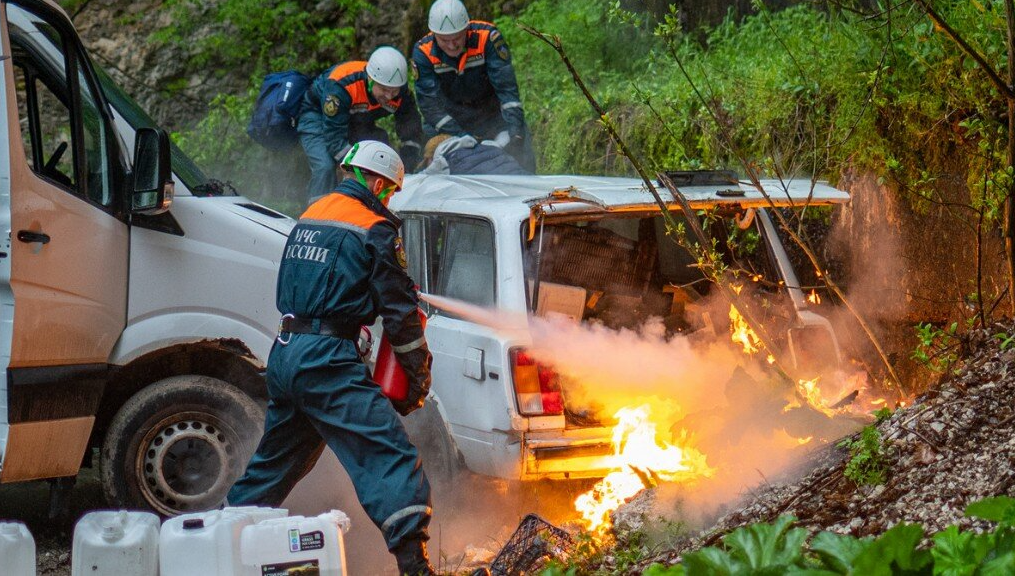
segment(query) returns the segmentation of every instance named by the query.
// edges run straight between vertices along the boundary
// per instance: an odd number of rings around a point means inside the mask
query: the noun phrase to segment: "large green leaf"
[[[756,524],[739,528],[725,537],[723,541],[733,558],[743,562],[754,570],[773,567],[788,567],[796,564],[802,557],[802,546],[807,538],[807,530],[800,528],[789,528],[796,519],[790,516],[781,516],[771,524],[765,523]]]
[[[873,543],[873,538],[867,537],[860,539],[850,536],[842,535],[830,532],[821,532],[814,537],[810,544],[810,550],[818,556],[824,567],[838,574],[848,574],[856,558]]]
[[[1015,525],[1015,499],[1005,496],[998,496],[985,499],[969,504],[965,511],[966,516],[978,518],[1000,523],[1009,526]]]
[[[737,576],[749,573],[749,568],[742,563],[735,561],[729,554],[722,550],[712,547],[707,547],[698,551],[685,555],[683,562],[688,576]]]
[[[934,561],[934,574],[945,576],[971,576],[976,573],[977,568],[992,547],[991,537],[987,535],[979,535],[969,532],[960,532],[957,526],[953,525],[933,536],[934,546],[931,551]]]
[[[853,564],[852,573],[865,576],[875,576],[905,574],[932,574],[932,558],[929,552],[916,549],[923,536],[924,532],[921,525],[904,523],[895,526],[883,534],[857,556]]]
[[[1015,573],[1015,553],[1009,552],[998,556],[983,563],[978,573],[978,576],[1008,576]]]
[[[654,563],[642,572],[642,576],[685,576],[687,572],[683,564],[679,564],[671,566],[665,566],[658,563]]]

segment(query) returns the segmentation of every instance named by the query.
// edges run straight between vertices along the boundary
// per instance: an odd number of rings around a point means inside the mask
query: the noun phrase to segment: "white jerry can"
[[[241,513],[249,515],[254,525],[264,520],[288,517],[289,513],[288,509],[253,506],[241,506],[237,507],[225,507],[224,511]]]
[[[91,512],[82,517],[77,523],[74,530],[72,554],[72,576],[159,576],[159,517],[149,512],[120,510]]]
[[[288,510],[249,506],[182,515],[168,520],[162,525],[159,544],[161,576],[240,576],[244,573],[240,555],[240,535],[244,528],[266,519],[286,517]]]
[[[346,575],[343,534],[348,531],[350,524],[348,517],[341,511],[333,510],[315,517],[298,516],[276,519],[269,519],[243,529],[241,537],[241,554],[246,576],[342,576]]]
[[[2,573],[8,576],[36,576],[36,546],[33,538],[28,529],[22,522],[0,522],[0,566]]]

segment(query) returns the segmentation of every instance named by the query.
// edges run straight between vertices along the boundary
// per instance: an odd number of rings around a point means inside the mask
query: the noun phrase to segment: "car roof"
[[[402,191],[391,199],[391,208],[397,212],[439,212],[514,219],[528,217],[531,204],[556,193],[560,196],[552,208],[556,212],[614,212],[655,210],[657,205],[652,195],[642,181],[635,178],[563,175],[491,176],[420,175],[407,175]],[[774,203],[779,206],[836,204],[847,202],[850,195],[825,183],[802,179],[785,180],[762,180],[762,185]],[[764,196],[749,184],[685,186],[679,188],[694,209],[725,204],[736,204],[746,207],[765,207],[769,205]],[[680,209],[666,189],[657,185],[660,195],[669,201],[672,209]],[[576,198],[575,202],[568,202],[565,198]]]

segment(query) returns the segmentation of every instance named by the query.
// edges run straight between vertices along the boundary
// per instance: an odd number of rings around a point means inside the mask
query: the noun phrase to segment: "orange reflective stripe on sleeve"
[[[300,220],[327,220],[345,223],[368,231],[372,226],[384,220],[384,217],[379,215],[372,211],[359,201],[343,194],[333,193],[326,196],[312,205],[301,215]]]

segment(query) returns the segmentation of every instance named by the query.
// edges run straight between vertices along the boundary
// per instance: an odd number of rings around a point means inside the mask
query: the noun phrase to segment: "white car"
[[[670,331],[688,329],[683,302],[694,300],[695,293],[708,291],[687,253],[666,236],[660,210],[641,181],[627,178],[570,176],[418,176],[409,176],[402,192],[394,196],[390,206],[404,221],[402,232],[410,273],[423,292],[511,312],[562,313],[582,322],[594,319],[612,327],[637,326],[651,316],[661,316]],[[407,427],[424,454],[424,464],[434,479],[448,478],[461,465],[478,474],[516,480],[567,479],[603,476],[600,457],[611,452],[610,422],[602,422],[581,407],[573,405],[551,378],[535,378],[524,349],[532,343],[527,334],[504,335],[490,328],[431,308],[425,332],[434,357],[432,395],[426,407],[407,419]],[[712,226],[738,221],[760,240],[756,258],[791,312],[781,340],[801,362],[808,342],[838,350],[828,321],[811,311],[766,207],[768,203],[758,191],[730,180],[730,173],[674,173],[677,184],[695,210],[716,208],[720,217]],[[825,184],[806,181],[764,182],[764,187],[778,206],[826,205],[847,202],[849,195]],[[675,200],[670,208],[680,214]]]

